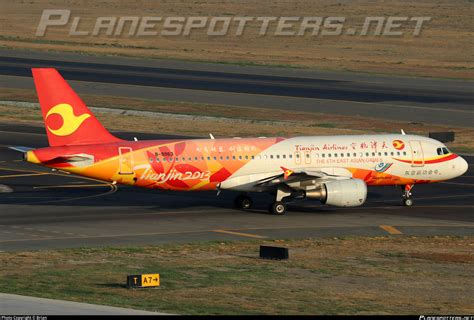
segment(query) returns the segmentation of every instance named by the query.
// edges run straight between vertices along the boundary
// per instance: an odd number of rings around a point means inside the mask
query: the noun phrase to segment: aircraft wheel
[[[272,203],[269,209],[270,213],[276,215],[284,215],[286,211],[287,207],[286,206],[283,202],[279,201],[275,201],[277,202]]]
[[[235,207],[241,209],[249,209],[251,208],[253,203],[251,198],[249,196],[245,195],[240,195],[236,197],[235,202]]]
[[[413,204],[413,200],[409,198],[405,199],[403,199],[403,202],[404,206],[412,206]]]

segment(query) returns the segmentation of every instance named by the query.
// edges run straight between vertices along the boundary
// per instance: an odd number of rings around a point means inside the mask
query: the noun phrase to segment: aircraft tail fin
[[[33,68],[32,72],[37,93],[45,125],[50,146],[76,145],[89,144],[99,144],[117,142],[122,140],[115,137],[107,131],[92,113],[81,99],[68,84],[55,68]]]

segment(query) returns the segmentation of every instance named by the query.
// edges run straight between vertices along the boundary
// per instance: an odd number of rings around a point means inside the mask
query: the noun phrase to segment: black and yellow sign
[[[127,278],[127,284],[129,288],[138,288],[151,287],[155,287],[160,286],[160,275],[158,274],[142,274],[140,275],[128,275]]]

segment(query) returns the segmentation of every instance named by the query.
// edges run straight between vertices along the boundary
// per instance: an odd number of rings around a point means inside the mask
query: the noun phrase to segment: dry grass
[[[258,242],[231,242],[157,246],[130,248],[73,249],[52,251],[34,252],[0,253],[0,291],[46,297],[184,314],[454,314],[473,314],[472,298],[474,291],[471,282],[474,272],[473,237],[355,237],[357,238],[330,239],[282,240]],[[157,272],[161,274],[162,287],[157,290],[129,290],[123,287],[127,274]],[[290,259],[286,261],[271,261],[258,259],[258,246],[263,243],[290,247]]]
[[[0,46],[39,50],[71,51],[92,54],[102,54],[160,58],[185,59],[237,63],[308,67],[313,68],[441,77],[473,78],[474,60],[473,42],[472,3],[468,0],[428,0],[416,1],[404,0],[382,1],[358,0],[325,0],[321,1],[303,0],[265,0],[261,1],[241,0],[218,1],[214,0],[180,1],[150,1],[131,2],[123,0],[113,1],[72,1],[46,0],[16,1],[0,0],[2,14],[0,18]],[[405,36],[324,36],[279,37],[258,35],[259,25],[252,22],[241,37],[232,34],[224,37],[209,37],[202,31],[197,31],[190,36],[168,37],[161,36],[109,38],[103,34],[96,37],[72,37],[68,35],[70,24],[66,27],[52,27],[45,38],[35,38],[36,29],[43,9],[59,9],[70,9],[74,17],[81,16],[81,30],[91,30],[98,16],[301,16],[346,16],[346,26],[360,29],[366,16],[427,16],[432,17],[419,37],[411,36],[415,23],[407,24]]]
[[[456,135],[456,142],[448,144],[455,151],[474,152],[474,129],[460,127],[456,128],[441,126],[402,122],[397,121],[383,122],[376,119],[362,117],[288,111],[259,108],[214,105],[180,102],[159,101],[129,98],[89,95],[84,95],[83,99],[91,106],[160,112],[168,114],[160,118],[152,118],[140,116],[128,116],[105,113],[97,113],[97,117],[108,128],[112,130],[123,130],[128,127],[130,131],[197,136],[207,136],[210,132],[219,137],[226,137],[239,136],[243,137],[262,136],[330,135],[372,133],[399,133],[401,128],[410,133],[424,135],[434,131],[454,131]],[[10,121],[25,122],[42,125],[41,111],[37,108],[34,112],[30,109],[5,106],[0,104],[0,121]],[[34,91],[18,89],[10,89],[0,88],[0,100],[37,101]],[[183,115],[196,116],[191,119],[178,118],[173,115]],[[201,116],[215,117],[210,119]],[[139,129],[134,129],[139,124]]]

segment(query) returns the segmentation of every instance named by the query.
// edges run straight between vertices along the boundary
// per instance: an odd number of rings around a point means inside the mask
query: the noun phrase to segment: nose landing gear
[[[402,186],[402,201],[404,206],[411,206],[413,205],[413,201],[411,198],[412,195],[411,190],[412,189],[414,185],[404,185],[406,186]]]

